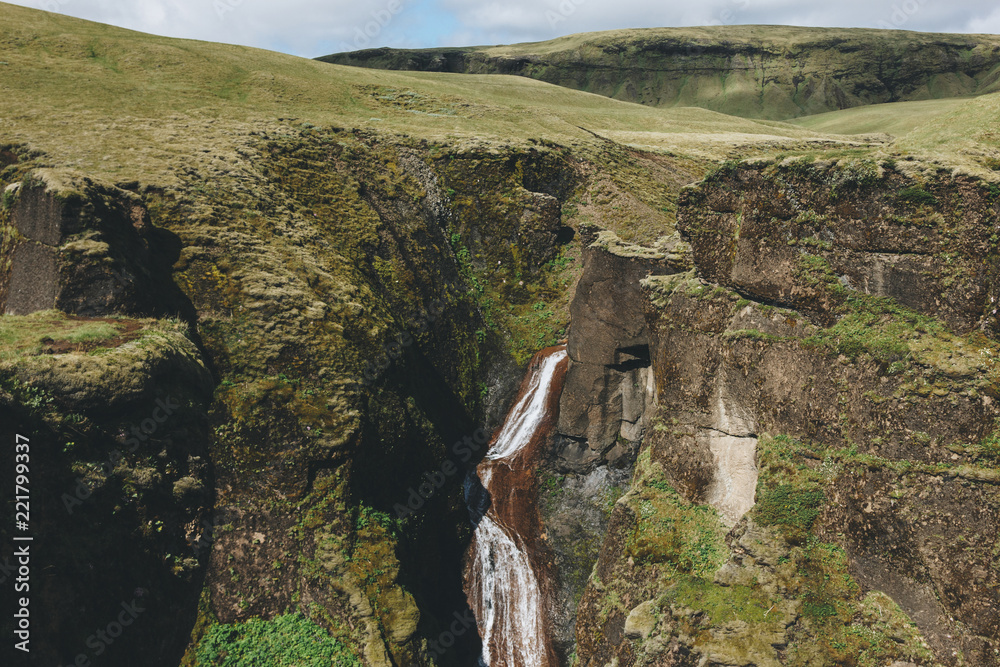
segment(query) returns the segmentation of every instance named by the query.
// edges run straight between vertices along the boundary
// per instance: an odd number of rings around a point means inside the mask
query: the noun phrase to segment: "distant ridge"
[[[620,30],[572,35],[548,41],[511,45],[407,50],[376,48],[319,57],[324,62],[380,69],[518,75],[617,99],[658,107],[695,106],[749,118],[780,120],[877,103],[971,96],[1000,90],[1000,36],[923,33],[895,30],[816,28],[777,26],[717,26],[698,28],[663,28]]]

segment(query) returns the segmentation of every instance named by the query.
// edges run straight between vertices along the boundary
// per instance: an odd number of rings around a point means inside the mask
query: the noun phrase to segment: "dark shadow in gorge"
[[[0,654],[0,665],[74,665],[81,653],[93,662],[111,667],[141,664],[151,667],[176,667],[185,651],[198,611],[198,596],[202,588],[203,570],[195,571],[190,578],[178,578],[164,564],[162,552],[186,553],[182,534],[169,528],[154,538],[139,538],[144,515],[134,504],[123,500],[113,484],[95,489],[69,512],[65,494],[76,494],[80,477],[64,451],[69,436],[76,438],[72,453],[78,458],[102,462],[110,438],[100,427],[82,436],[54,429],[23,410],[0,404],[0,440],[13,449],[17,433],[30,438],[31,470],[29,490],[31,497],[30,589],[23,593],[30,599],[31,653],[13,652],[13,640],[5,641]],[[167,495],[146,497],[146,511],[156,513],[171,528],[186,518]],[[14,517],[14,455],[0,460],[0,488],[4,501],[5,516]],[[10,621],[15,613],[14,575],[6,577],[1,629],[5,637],[14,637]],[[13,550],[23,543],[12,542],[12,521],[0,527],[0,564],[17,563]],[[107,643],[94,634],[118,620],[125,608],[136,611],[125,616],[129,623]],[[132,416],[125,411],[107,421]]]
[[[400,506],[411,511],[402,523],[397,554],[401,564],[400,583],[413,594],[422,613],[419,634],[433,644],[445,633],[450,633],[455,641],[437,661],[442,665],[473,665],[482,648],[476,627],[467,623],[472,616],[463,588],[463,561],[473,530],[464,501],[463,479],[481,458],[487,446],[480,432],[480,444],[476,444],[477,423],[426,356],[413,347],[371,389],[361,448],[353,464],[351,492],[353,498],[396,517]],[[426,500],[419,496],[420,485],[426,482],[435,486],[435,492]],[[444,443],[444,451],[427,447],[428,442]],[[454,465],[454,473],[447,475],[446,461]],[[448,629],[453,625],[463,630],[457,634]],[[466,624],[454,623],[458,618],[466,620]]]

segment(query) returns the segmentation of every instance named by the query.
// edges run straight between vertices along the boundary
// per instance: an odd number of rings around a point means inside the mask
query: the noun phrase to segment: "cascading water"
[[[543,568],[539,562],[540,523],[535,503],[537,494],[535,471],[539,450],[554,423],[568,358],[565,348],[560,346],[541,351],[533,358],[514,405],[492,442],[484,460],[477,469],[478,477],[492,501],[487,511],[469,506],[478,522],[470,549],[465,579],[469,603],[476,616],[483,643],[480,665],[487,667],[550,667],[556,664],[545,616],[546,583],[540,575]]]

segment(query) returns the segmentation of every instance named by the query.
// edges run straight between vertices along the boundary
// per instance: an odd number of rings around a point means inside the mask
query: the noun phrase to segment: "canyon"
[[[893,665],[999,665],[1000,653],[1000,452],[998,448],[1000,165],[993,37],[878,34],[883,51],[915,50],[947,68],[916,61],[875,83],[852,45],[873,35],[745,28],[761,44],[708,43],[718,32],[573,36],[575,77],[558,49],[516,60],[465,49],[458,65],[425,64],[420,54],[370,53],[369,64],[445,71],[413,72],[351,67],[236,47],[150,36],[3,4],[0,119],[0,440],[31,440],[33,653],[3,655],[4,664],[210,665],[281,664],[405,667]],[[818,94],[810,107],[784,64],[748,96],[722,99],[706,79],[680,96],[654,90],[623,64],[640,43],[682,69],[710,57],[710,79],[738,66],[749,78],[796,55]],[[142,610],[98,656],[88,639],[117,619],[124,606]],[[484,76],[494,69],[574,83],[600,97],[522,77]],[[11,560],[14,530],[0,526],[0,566]],[[14,498],[14,458],[4,461],[0,492]],[[690,92],[705,109],[677,107]],[[692,38],[704,49],[677,60]],[[15,629],[5,606],[3,635]]]

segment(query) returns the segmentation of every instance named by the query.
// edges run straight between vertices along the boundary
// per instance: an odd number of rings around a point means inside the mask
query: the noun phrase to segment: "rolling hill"
[[[415,50],[380,48],[322,56],[320,61],[378,69],[518,75],[623,100],[656,107],[696,106],[748,118],[785,119],[870,104],[967,96],[1000,90],[1000,38],[995,36],[935,34],[893,30],[805,28],[782,26],[716,26],[697,28],[636,29],[576,34],[543,42],[509,45]]]

